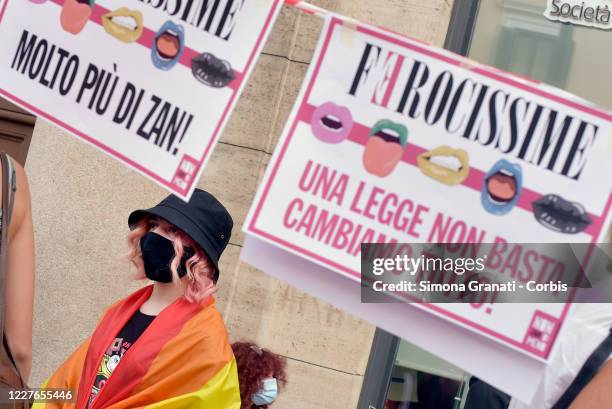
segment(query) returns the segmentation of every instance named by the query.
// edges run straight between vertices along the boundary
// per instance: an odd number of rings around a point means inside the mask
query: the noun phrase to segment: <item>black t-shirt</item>
[[[155,318],[154,316],[144,314],[138,310],[129,320],[116,337],[105,353],[97,373],[92,389],[87,406],[89,407],[97,395],[103,387],[123,356],[126,352],[137,340]]]

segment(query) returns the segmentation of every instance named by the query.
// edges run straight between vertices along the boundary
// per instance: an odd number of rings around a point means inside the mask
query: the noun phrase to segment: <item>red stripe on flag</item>
[[[92,404],[91,409],[104,408],[129,397],[134,389],[141,381],[148,371],[152,363],[164,345],[178,334],[186,323],[204,308],[206,304],[191,303],[181,297],[158,315],[139,338],[123,356]],[[138,291],[107,312],[93,334],[85,362],[78,390],[77,405],[78,409],[84,408],[90,395],[94,380],[104,354],[118,333],[132,316],[151,295],[154,286],[150,285]]]

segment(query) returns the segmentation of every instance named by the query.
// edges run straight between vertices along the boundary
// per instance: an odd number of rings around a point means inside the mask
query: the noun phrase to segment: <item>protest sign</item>
[[[547,364],[516,350],[510,349],[485,337],[474,336],[472,331],[458,327],[450,321],[434,316],[412,304],[388,303],[370,304],[362,303],[360,299],[360,283],[338,274],[330,273],[330,270],[258,238],[247,235],[240,256],[242,260],[275,277],[338,308],[349,312],[423,349],[479,378],[518,399],[529,403],[533,398]]]
[[[604,236],[611,204],[610,179],[602,176],[612,174],[611,145],[612,115],[564,92],[473,63],[461,56],[363,24],[348,26],[338,17],[328,19],[303,88],[265,175],[244,227],[247,234],[289,251],[354,280],[360,280],[360,243],[494,243],[497,256],[492,258],[510,276],[544,283],[560,274],[544,255],[522,254],[520,243],[595,243]],[[422,308],[538,360],[547,360],[568,310],[567,304],[414,304]]]
[[[282,0],[223,0],[212,2],[183,2],[136,0],[118,2],[110,0],[34,0],[30,1],[6,0],[0,10],[0,51],[5,57],[0,66],[0,95],[61,127],[143,174],[184,199],[189,197],[213,149],[246,82],[282,4]]]

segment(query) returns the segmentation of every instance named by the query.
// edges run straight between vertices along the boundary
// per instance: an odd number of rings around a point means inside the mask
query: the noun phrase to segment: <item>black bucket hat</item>
[[[230,240],[233,223],[231,216],[224,206],[212,194],[200,189],[195,189],[188,203],[173,195],[168,196],[153,208],[133,211],[129,216],[128,221],[130,229],[134,229],[139,222],[146,216],[157,216],[164,219],[182,231],[198,244],[207,255],[215,268],[214,281],[216,282],[219,276],[218,262],[221,255]]]

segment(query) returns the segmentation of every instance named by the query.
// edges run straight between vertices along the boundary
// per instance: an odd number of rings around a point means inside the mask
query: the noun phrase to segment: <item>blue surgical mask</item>
[[[274,402],[278,395],[278,389],[277,380],[274,378],[268,378],[263,380],[263,387],[256,393],[251,396],[252,403],[258,406],[263,405],[268,405]]]

